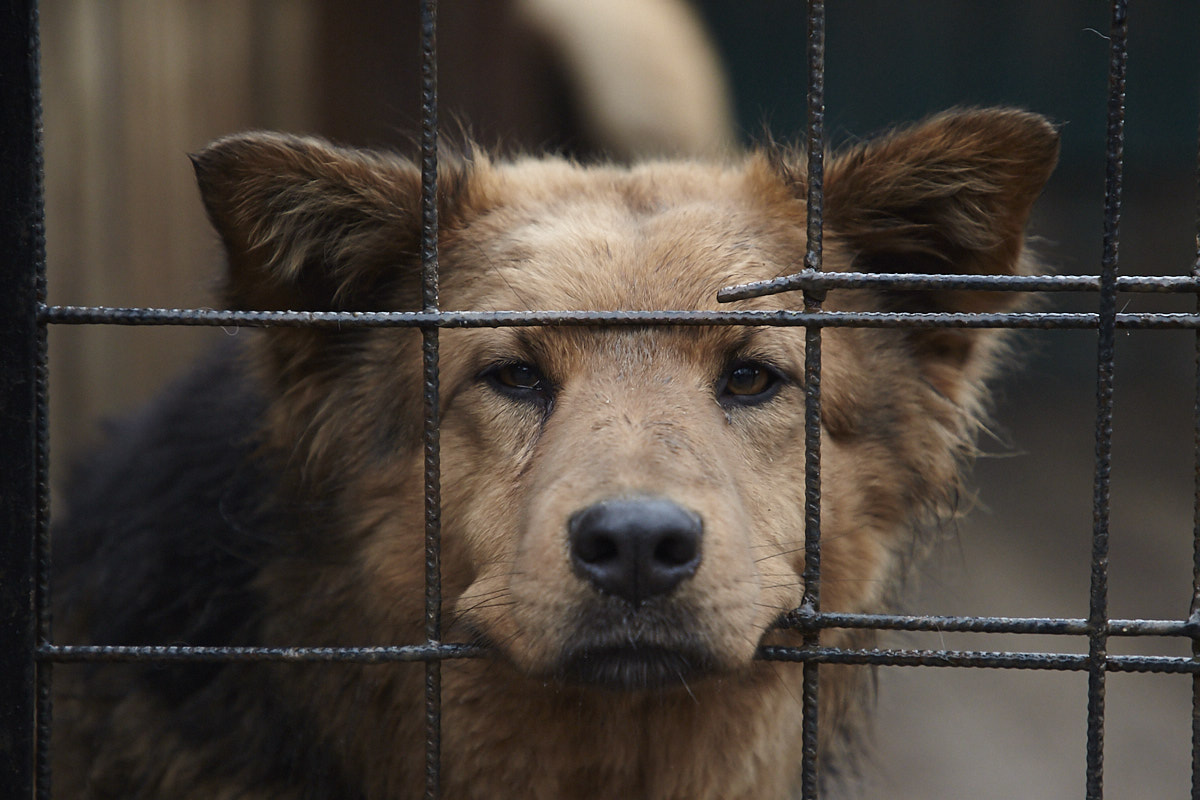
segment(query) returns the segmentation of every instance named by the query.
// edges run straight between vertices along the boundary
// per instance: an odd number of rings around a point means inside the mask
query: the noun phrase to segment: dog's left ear
[[[1058,160],[1059,138],[1056,129],[1040,115],[1009,109],[952,111],[859,145],[831,159],[825,177],[825,221],[830,234],[849,247],[853,269],[860,271],[910,273],[958,273],[1012,275],[1029,270],[1029,259],[1023,257],[1026,225],[1033,205]],[[908,335],[931,382],[948,395],[956,397],[963,371],[969,369],[983,335],[959,329],[912,330]],[[1021,293],[962,291],[888,292],[880,295],[884,310],[910,312],[997,312],[1015,308],[1021,301]]]
[[[831,160],[825,182],[827,225],[851,246],[856,270],[881,272],[1015,274],[1019,271],[1025,228],[1033,205],[1058,160],[1059,138],[1056,129],[1041,116],[1008,108],[950,112],[857,146]],[[922,310],[989,311],[1005,308],[1014,294],[949,292],[929,294]]]

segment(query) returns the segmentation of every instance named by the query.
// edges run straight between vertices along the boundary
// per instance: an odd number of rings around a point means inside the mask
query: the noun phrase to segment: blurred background
[[[381,0],[54,0],[42,8],[50,302],[57,304],[207,307],[222,258],[198,200],[186,154],[225,133],[255,127],[317,133],[350,144],[411,149],[418,122],[416,3]],[[551,149],[583,157],[708,152],[770,132],[783,139],[802,137],[806,87],[803,3],[786,0],[461,0],[441,4],[439,49],[443,120],[503,149]],[[827,4],[827,131],[837,145],[953,105],[1009,104],[1030,108],[1062,123],[1062,162],[1036,212],[1032,228],[1049,263],[1057,273],[1098,274],[1102,245],[1108,10],[1099,0],[851,0]],[[999,384],[995,426],[975,471],[979,495],[933,562],[920,568],[915,595],[902,610],[911,613],[1087,617],[1090,552],[1096,336],[1091,330],[1022,333],[1017,363]],[[881,721],[862,796],[892,798],[1074,798],[1084,796],[1086,677],[1083,673],[896,668],[879,670]],[[1118,334],[1109,615],[1123,618],[1183,618],[1191,598],[1195,333],[1137,330]],[[1122,274],[1187,275],[1196,263],[1196,133],[1200,101],[1200,3],[1141,0],[1130,13],[1127,136],[1120,259]],[[223,330],[56,326],[51,329],[52,438],[56,487],[81,449],[96,441],[99,421],[142,401]],[[1190,680],[1184,676],[1109,675],[1106,736],[1106,795],[1115,798],[1187,797],[1190,784]],[[1087,642],[1058,638],[907,635],[888,642],[895,646],[1085,652]],[[1127,295],[1122,311],[1194,311],[1194,299]],[[1110,641],[1112,653],[1188,654],[1186,641]],[[1056,310],[1095,310],[1095,295],[1052,297]]]

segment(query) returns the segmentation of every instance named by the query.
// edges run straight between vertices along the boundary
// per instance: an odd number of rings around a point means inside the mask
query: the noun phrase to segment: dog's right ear
[[[411,162],[395,156],[337,147],[319,139],[268,133],[245,133],[221,139],[191,157],[209,218],[222,239],[230,259],[225,298],[232,308],[247,310],[364,310],[387,299],[401,307],[414,307],[419,293],[418,261],[420,221],[420,171]],[[458,183],[461,171],[443,178],[443,185]]]

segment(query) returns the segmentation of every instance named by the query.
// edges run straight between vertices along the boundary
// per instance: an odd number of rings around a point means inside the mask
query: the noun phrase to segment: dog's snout
[[[599,590],[624,599],[636,605],[650,598],[667,594],[685,579],[694,574],[700,563],[703,523],[697,514],[671,501],[659,497],[600,501],[574,514],[568,522],[570,556],[574,570]]]

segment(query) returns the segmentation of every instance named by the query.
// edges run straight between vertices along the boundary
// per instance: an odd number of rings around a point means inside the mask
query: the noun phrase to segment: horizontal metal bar
[[[42,645],[37,652],[38,660],[62,662],[91,661],[131,661],[202,662],[225,661],[353,661],[357,662],[418,661],[451,658],[482,657],[490,651],[484,646],[461,643],[447,643],[434,645],[341,647],[137,646],[77,645]],[[780,623],[779,628],[841,628],[941,632],[964,632],[998,634],[1084,635],[1089,632],[1086,619],[922,616],[822,613],[813,615],[798,610]],[[1109,621],[1111,636],[1182,636],[1192,638],[1200,633],[1192,622],[1173,620],[1118,620]]]
[[[250,327],[313,327],[331,329],[370,327],[421,327],[460,328],[554,326],[738,325],[791,327],[926,328],[1097,329],[1097,313],[1004,313],[982,314],[943,313],[823,312],[749,310],[743,311],[502,311],[383,312],[230,311],[205,309],[125,308],[90,306],[40,306],[39,321],[51,324],[88,324]],[[1118,313],[1116,323],[1121,329],[1200,329],[1200,314],[1164,313]]]
[[[314,663],[319,662],[369,663],[410,662],[486,657],[491,651],[484,646],[465,644],[439,644],[391,647],[231,647],[143,646],[40,646],[36,654],[39,661],[66,662],[189,663],[252,662]],[[819,648],[765,646],[758,649],[757,657],[764,660],[891,666],[927,666],[1082,671],[1088,668],[1089,656],[1085,654],[991,651]],[[1200,673],[1200,660],[1182,656],[1124,656],[1108,655],[1105,668],[1110,672]]]
[[[782,619],[778,627],[800,630],[813,629],[866,629],[948,633],[957,632],[999,634],[1087,635],[1090,631],[1087,619],[894,615],[825,613],[813,614],[799,609]],[[1141,620],[1109,619],[1109,635],[1127,637],[1154,636],[1195,638],[1200,635],[1200,624],[1186,620]]]
[[[858,665],[942,667],[1070,671],[1086,671],[1090,665],[1090,657],[1086,654],[1047,653],[1002,651],[908,650],[864,650],[768,646],[759,648],[757,658],[774,661],[831,663]],[[1126,656],[1108,655],[1104,660],[1105,671],[1134,673],[1200,674],[1200,659],[1183,656]]]
[[[246,647],[158,646],[66,646],[42,645],[37,650],[37,660],[59,662],[181,662],[195,663],[264,661],[281,662],[343,662],[364,663],[409,662],[481,657],[489,654],[488,648],[476,645],[451,643],[447,644],[380,647]]]
[[[362,663],[402,662],[481,657],[489,653],[488,647],[463,643],[382,647],[293,647],[99,646],[43,645],[37,651],[38,660],[61,662],[140,662],[297,661],[301,662],[346,661]],[[964,632],[998,634],[1083,635],[1089,632],[1084,619],[911,616],[824,613],[810,617],[797,611],[778,626],[786,628],[841,628],[941,632]],[[1110,620],[1110,636],[1196,636],[1196,626],[1186,621],[1165,620]]]
[[[1027,292],[1089,292],[1100,291],[1100,276],[1038,275],[1031,276],[1019,275],[876,273],[801,272],[786,276],[727,287],[717,291],[718,302],[729,302],[791,291],[826,291],[834,289],[856,289],[877,288],[908,291],[961,290]],[[1185,275],[1181,276],[1131,276],[1117,278],[1118,291],[1148,293],[1200,293],[1200,276]]]
[[[1126,620],[1117,619],[1108,621],[1108,636],[1113,637],[1158,636],[1172,637],[1177,636],[1192,638],[1200,637],[1200,626],[1196,621],[1154,620]]]

